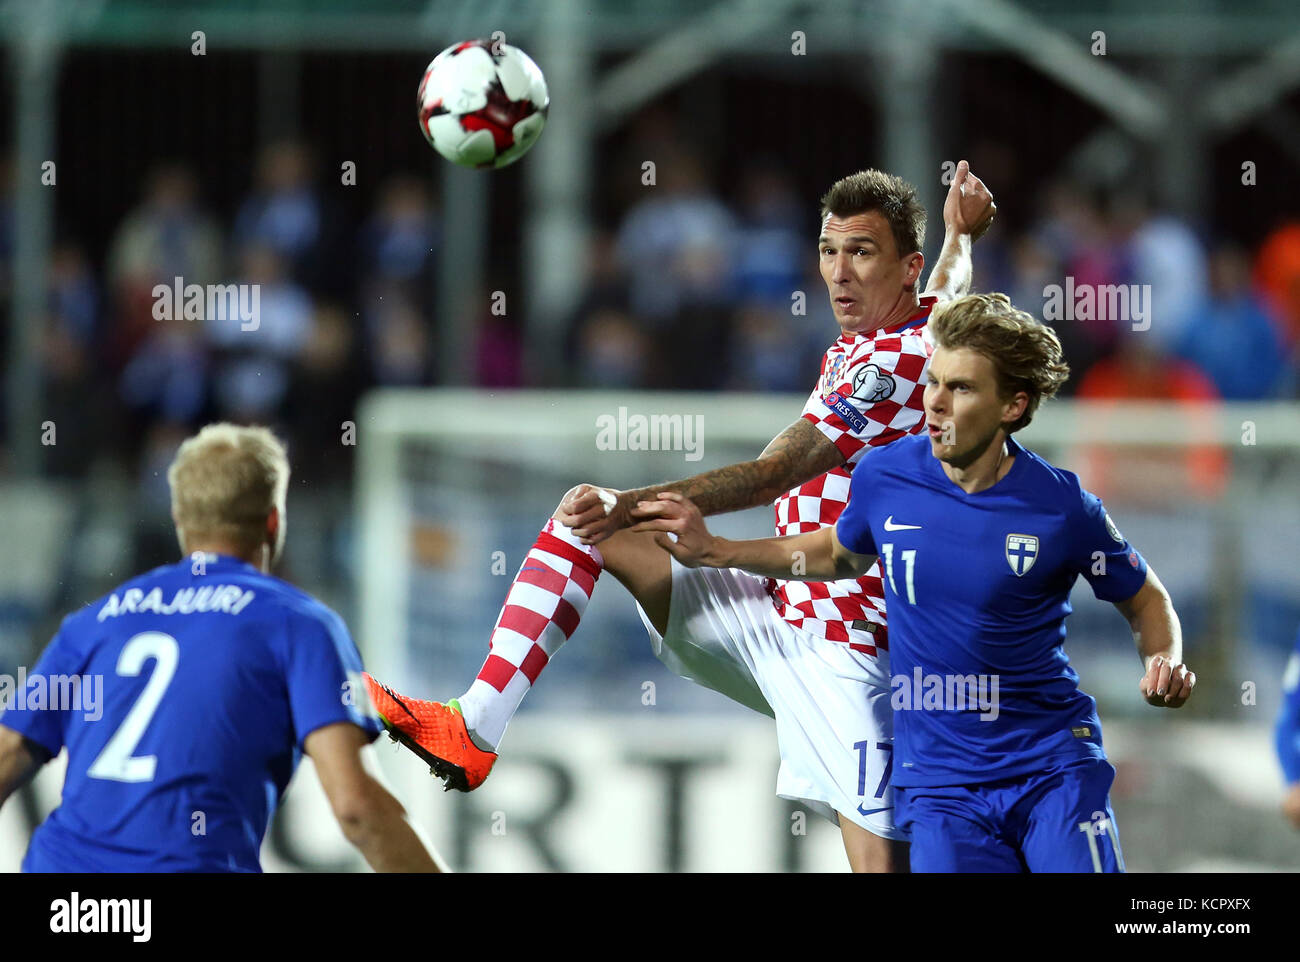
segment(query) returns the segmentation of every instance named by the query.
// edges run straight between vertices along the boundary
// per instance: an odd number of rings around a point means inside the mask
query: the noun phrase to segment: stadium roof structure
[[[0,30],[9,40],[24,30],[18,7],[55,9],[71,42],[104,45],[168,45],[195,28],[239,46],[263,49],[277,46],[424,49],[434,37],[471,35],[484,21],[521,35],[532,33],[566,4],[564,0],[488,0],[479,4],[438,0],[7,0]],[[990,17],[994,7],[1007,7],[1026,23],[1048,24],[1063,34],[1088,36],[1095,30],[1106,30],[1111,51],[1118,53],[1247,53],[1274,44],[1283,33],[1300,29],[1300,8],[1289,0],[1145,0],[1139,6],[1125,0],[1020,0],[992,5],[984,0],[932,0],[927,4],[907,4],[906,17],[912,22],[927,20],[939,29],[943,45],[993,49],[1006,45],[967,25],[971,17]],[[844,50],[872,42],[882,18],[892,18],[897,5],[889,0],[654,0],[589,0],[577,5],[592,42],[604,49],[637,48],[669,29],[725,14],[736,29],[731,39],[724,33],[713,38],[718,47],[740,46],[761,53],[762,41],[745,38],[744,23],[756,17],[797,17],[810,33],[828,27],[820,41]]]

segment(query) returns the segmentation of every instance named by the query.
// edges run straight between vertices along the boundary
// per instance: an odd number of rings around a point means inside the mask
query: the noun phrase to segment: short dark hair
[[[822,198],[820,223],[824,224],[828,214],[843,218],[876,210],[890,225],[900,257],[920,251],[925,237],[926,213],[924,206],[917,200],[916,189],[903,179],[876,169],[867,169],[845,177],[834,183]]]
[[[946,349],[969,348],[987,357],[994,365],[1000,394],[1006,399],[1021,391],[1025,391],[1030,399],[1022,416],[1007,428],[1008,435],[1028,425],[1041,402],[1055,395],[1068,378],[1070,370],[1063,357],[1060,341],[1052,328],[1013,306],[1005,293],[969,294],[940,305],[933,310],[928,325],[935,344]]]

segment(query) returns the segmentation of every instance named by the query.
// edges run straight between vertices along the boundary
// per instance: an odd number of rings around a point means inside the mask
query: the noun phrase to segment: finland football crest
[[[852,384],[852,397],[869,403],[873,403],[885,400],[894,394],[897,386],[893,376],[882,371],[877,365],[869,363],[858,368],[854,374]]]
[[[1124,537],[1109,516],[1110,515],[1104,513],[1105,525],[1109,534],[1114,541],[1124,544]]]
[[[1018,534],[1009,534],[1006,539],[1005,552],[1007,560],[1014,573],[1018,576],[1022,576],[1032,568],[1038,554],[1039,542],[1037,536]]]

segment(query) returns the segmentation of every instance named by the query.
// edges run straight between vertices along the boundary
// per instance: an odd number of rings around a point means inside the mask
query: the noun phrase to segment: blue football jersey
[[[311,596],[235,558],[208,553],[143,574],[67,618],[22,687],[15,692],[0,722],[56,754],[66,746],[68,762],[61,803],[33,834],[22,869],[41,872],[260,871],[259,853],[269,820],[301,757],[304,739],[317,728],[343,721],[355,724],[373,736],[381,730],[361,685],[361,658],[341,618]]]
[[[881,556],[890,631],[890,665],[895,726],[894,782],[902,786],[967,785],[1020,776],[1084,756],[1105,757],[1094,700],[1078,688],[1078,678],[1062,648],[1071,588],[1080,574],[1089,580],[1097,598],[1113,602],[1131,599],[1145,582],[1146,564],[1107,516],[1099,499],[1081,488],[1076,475],[1052,466],[1011,439],[1006,443],[1015,460],[1007,474],[991,488],[969,495],[946,476],[926,437],[917,435],[871,451],[853,472],[849,505],[837,523],[836,536],[850,551]]]
[[[1275,725],[1275,745],[1287,785],[1300,783],[1300,636],[1297,636],[1295,648],[1284,671],[1282,679],[1282,707]]]

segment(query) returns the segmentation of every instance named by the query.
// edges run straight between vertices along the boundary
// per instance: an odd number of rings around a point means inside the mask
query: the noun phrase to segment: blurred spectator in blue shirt
[[[172,287],[179,276],[183,285],[213,283],[221,274],[221,237],[212,220],[198,208],[194,175],[184,166],[171,165],[158,168],[149,176],[141,204],[129,213],[114,235],[108,252],[107,277],[112,291],[117,319],[109,347],[110,356],[119,364],[128,360],[137,344],[150,334],[153,325],[154,287],[161,283]]]
[[[1059,182],[1045,190],[1045,214],[1032,231],[1035,244],[1048,254],[1058,273],[1049,283],[1063,293],[1067,303],[1071,292],[1090,288],[1093,292],[1129,281],[1128,265],[1110,223],[1095,200],[1083,189],[1069,182]],[[1100,311],[1087,320],[1075,316],[1073,307],[1068,305],[1067,316],[1061,319],[1046,318],[1059,331],[1072,325],[1071,337],[1089,358],[1104,356],[1116,346],[1123,319],[1113,318]],[[1040,312],[1048,299],[1048,290],[1042,289],[1035,300]],[[1021,250],[1022,257],[1033,252]]]
[[[96,363],[99,356],[99,296],[96,278],[82,249],[73,243],[59,243],[51,253],[48,310],[42,332],[44,397],[43,418],[56,426],[58,442],[44,448],[46,472],[57,477],[79,477],[89,468],[105,439],[109,411],[95,401],[100,371]]]
[[[366,280],[384,283],[401,282],[410,284],[412,292],[424,294],[431,287],[441,238],[432,200],[423,179],[410,176],[397,176],[384,185],[376,208],[361,231],[360,244],[363,274]]]
[[[67,336],[74,340],[86,351],[92,351],[97,345],[99,334],[99,293],[97,279],[81,247],[72,243],[61,243],[52,252],[50,270],[50,309],[56,322]]]
[[[1177,345],[1177,353],[1195,364],[1209,376],[1225,400],[1252,400],[1276,397],[1281,394],[1288,372],[1280,327],[1268,311],[1260,295],[1251,286],[1249,257],[1239,246],[1226,244],[1215,250],[1210,262],[1210,292],[1194,309]]]
[[[436,310],[435,284],[440,233],[430,193],[421,179],[398,175],[383,186],[380,199],[360,234],[360,305],[367,335],[371,368],[368,374],[380,383],[426,384],[432,371],[428,332],[409,329],[414,320],[433,317]],[[410,344],[414,356],[403,358],[399,343]]]
[[[1113,218],[1120,235],[1126,239],[1124,252],[1131,275],[1126,282],[1147,286],[1151,316],[1150,336],[1168,351],[1175,350],[1191,323],[1193,314],[1204,301],[1207,291],[1207,261],[1203,245],[1189,225],[1173,215],[1152,212],[1138,196],[1124,196],[1116,203]]]
[[[266,147],[259,159],[254,191],[242,204],[235,221],[232,238],[236,251],[255,246],[270,248],[286,264],[288,273],[294,280],[314,288],[325,286],[330,281],[326,245],[325,213],[312,185],[311,162],[305,147],[295,142],[285,141]]]
[[[794,332],[780,311],[759,300],[749,300],[736,313],[729,361],[726,367],[729,375],[725,386],[730,390],[753,391],[797,391],[809,382],[811,373],[799,365]]]
[[[655,370],[654,357],[647,332],[635,319],[614,305],[596,308],[578,323],[575,341],[575,376],[579,386],[595,388],[641,389],[652,386]]]
[[[408,297],[401,285],[390,285],[382,293],[376,292],[365,308],[363,319],[370,369],[368,373],[374,383],[384,386],[418,386],[430,383],[434,360],[429,328],[416,304]]]
[[[208,359],[200,323],[178,318],[156,321],[153,331],[142,343],[121,374],[119,385],[121,397],[131,411],[143,422],[164,420],[185,428],[197,425],[205,409],[208,391]]]
[[[696,158],[681,150],[665,150],[656,161],[656,184],[644,186],[645,199],[633,206],[622,222],[617,237],[618,259],[629,280],[631,308],[636,315],[656,327],[668,325],[683,309],[723,304],[733,293],[732,254],[735,225],[731,211],[710,191]]]
[[[268,245],[255,244],[243,251],[239,303],[255,308],[255,317],[250,321],[227,309],[226,316],[208,316],[203,325],[208,342],[218,354],[213,386],[219,414],[231,420],[246,422],[271,420],[279,411],[288,391],[292,364],[302,352],[312,333],[313,302],[308,293],[287,274],[283,259]]]
[[[815,248],[816,238],[800,228],[805,220],[799,198],[783,170],[773,163],[760,163],[743,173],[740,190],[741,212],[735,241],[736,257],[736,296],[743,300],[761,300],[788,313],[793,292],[800,287],[803,266]]]

